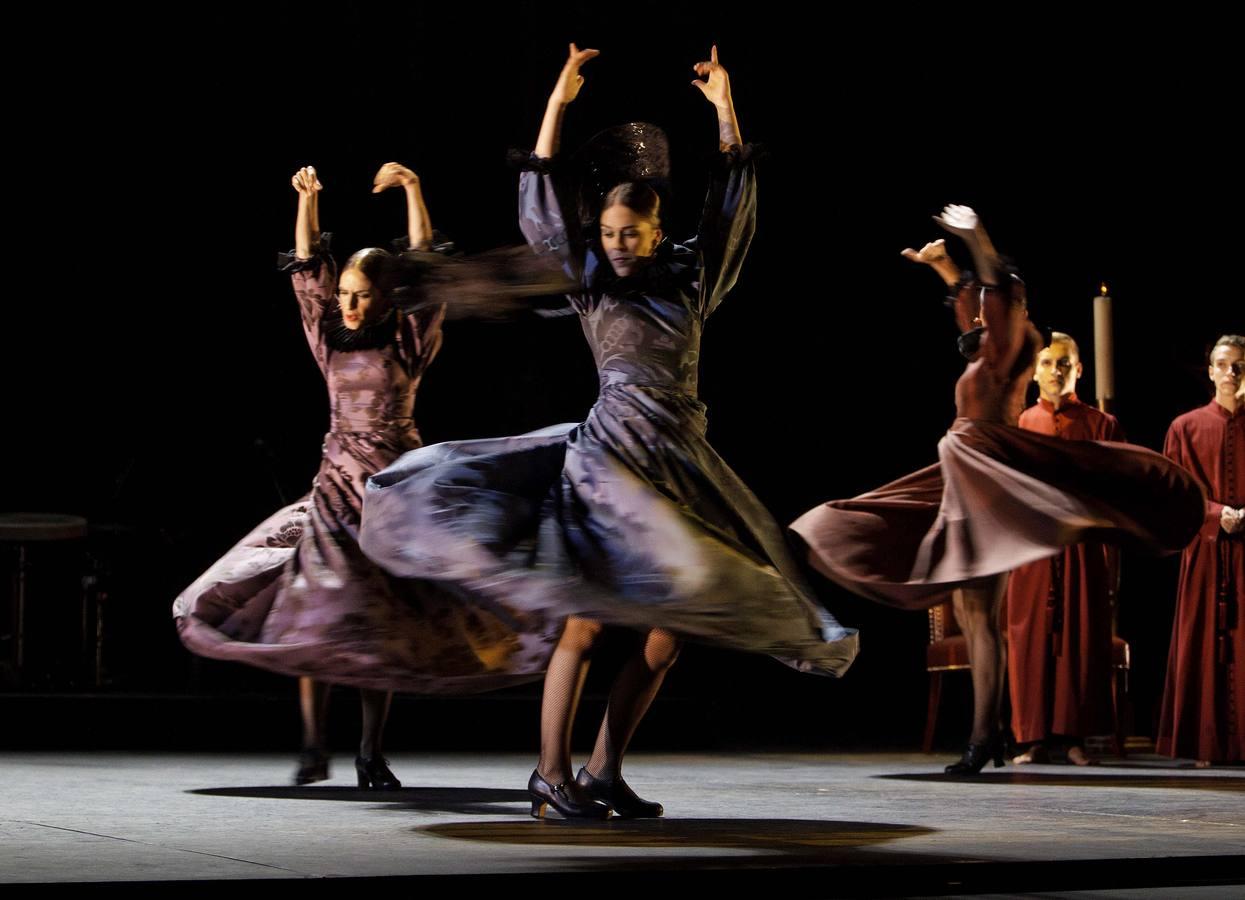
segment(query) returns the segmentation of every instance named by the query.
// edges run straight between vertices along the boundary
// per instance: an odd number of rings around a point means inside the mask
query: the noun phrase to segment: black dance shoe
[[[661,803],[640,799],[620,776],[610,779],[604,779],[593,777],[584,766],[577,775],[576,782],[588,796],[607,805],[617,815],[622,818],[655,818],[664,816],[664,809]]]
[[[576,782],[567,782],[551,785],[540,775],[538,770],[534,770],[528,784],[528,792],[532,800],[531,815],[536,818],[592,819],[601,820],[608,818],[611,812],[610,807],[589,796]]]
[[[329,779],[329,755],[319,748],[306,748],[300,755],[299,766],[295,773],[293,781],[295,785],[300,786]]]
[[[1004,763],[1003,743],[1001,734],[996,733],[983,743],[969,743],[960,760],[945,767],[944,773],[954,775],[977,775],[988,761],[992,760],[995,768],[1003,767]]]
[[[359,789],[384,790],[396,790],[401,788],[401,783],[388,767],[387,760],[382,757],[373,757],[366,759],[362,757],[356,757],[355,764],[358,780]]]

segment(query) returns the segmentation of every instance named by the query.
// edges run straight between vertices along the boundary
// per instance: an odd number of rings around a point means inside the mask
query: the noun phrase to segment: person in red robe
[[[1051,744],[1067,746],[1066,761],[1078,765],[1091,764],[1083,745],[1084,736],[1111,732],[1114,723],[1111,684],[1112,598],[1118,579],[1118,553],[1102,543],[1083,543],[1067,547],[1057,555],[1021,566],[1012,572],[1008,581],[1007,614],[1008,663],[1013,732],[1017,743],[1031,745],[1012,760],[1016,765],[1045,761]],[[1118,441],[1124,438],[1116,418],[1080,401],[1074,390],[1083,370],[1076,342],[1066,334],[1054,332],[1049,345],[1040,351],[1034,377],[1039,387],[1039,400],[1020,415],[1018,427],[1041,434],[1073,441]]]
[[[1202,484],[1208,496],[1204,526],[1182,554],[1177,602],[1157,744],[1160,754],[1196,759],[1199,765],[1245,761],[1245,510],[1245,359],[1245,336],[1225,335],[1218,340],[1211,352],[1208,373],[1216,391],[1211,403],[1175,418],[1167,433],[1164,454],[1190,471]]]

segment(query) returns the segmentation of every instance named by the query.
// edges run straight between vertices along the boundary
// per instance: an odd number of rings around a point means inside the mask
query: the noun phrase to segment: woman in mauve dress
[[[423,302],[406,311],[397,308],[396,297],[411,294],[411,271],[447,279],[446,274],[477,272],[473,288],[489,282],[489,273],[421,251],[431,244],[432,232],[417,175],[393,162],[378,171],[374,191],[402,187],[407,199],[409,252],[398,257],[374,247],[354,253],[339,275],[319,227],[318,204],[322,184],[313,168],[302,168],[292,179],[298,198],[295,250],[284,267],[291,275],[306,337],[330,392],[330,427],[310,494],[261,523],[178,597],[173,609],[183,643],[199,655],[245,663],[299,677],[304,728],[303,755],[294,781],[303,784],[328,778],[323,728],[329,683],[352,685],[360,689],[364,722],[356,770],[360,787],[395,789],[401,786],[382,757],[381,742],[391,691],[432,692],[480,690],[538,677],[556,639],[556,628],[516,627],[515,618],[496,606],[479,607],[456,596],[451,589],[392,578],[370,562],[357,546],[365,480],[422,441],[411,414],[420,380],[441,346],[444,306]]]

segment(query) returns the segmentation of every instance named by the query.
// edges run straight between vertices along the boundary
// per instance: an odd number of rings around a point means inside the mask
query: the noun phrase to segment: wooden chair
[[[943,675],[948,672],[969,670],[966,641],[955,619],[952,602],[948,600],[928,610],[929,624],[929,642],[927,646],[927,671],[929,675],[929,697],[926,724],[922,748],[928,754],[932,749],[940,701]]]
[[[923,752],[929,753],[932,749],[940,703],[943,675],[949,672],[970,670],[966,642],[955,619],[952,602],[948,600],[928,610],[929,624],[929,642],[927,646],[927,670],[930,682],[926,724],[922,746]],[[1112,647],[1113,751],[1119,757],[1127,754],[1124,734],[1131,653],[1129,643],[1118,636],[1113,636]]]

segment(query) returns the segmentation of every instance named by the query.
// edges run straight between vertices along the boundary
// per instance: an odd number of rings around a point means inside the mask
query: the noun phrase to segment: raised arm
[[[409,247],[414,250],[425,249],[431,244],[433,234],[430,217],[422,195],[420,179],[412,170],[396,162],[390,162],[382,166],[374,178],[373,193],[380,193],[388,189],[401,187],[405,193],[407,210],[407,223]]]
[[[548,100],[535,149],[536,156],[542,159],[551,159],[557,152],[560,145],[562,122],[566,107],[575,100],[585,81],[579,73],[580,67],[589,60],[599,55],[599,51],[594,49],[581,50],[571,42],[567,59]]]
[[[322,186],[314,167],[302,167],[292,178],[291,182],[298,195],[295,229],[295,248],[293,254],[281,254],[282,270],[290,273],[294,291],[300,307],[302,325],[314,357],[322,371],[326,370],[327,350],[321,325],[324,315],[333,303],[336,286],[336,270],[327,250],[328,235],[320,233],[318,203]]]
[[[696,63],[692,69],[704,79],[691,82],[716,109],[719,145],[723,157],[714,169],[695,244],[701,258],[701,302],[704,316],[713,312],[734,285],[755,232],[756,218],[756,190],[753,148],[742,146],[741,131],[731,95],[729,75],[720,63],[716,45],[711,48],[710,60]]]
[[[941,215],[933,218],[939,225],[962,239],[972,255],[978,280],[983,285],[997,285],[1002,274],[1002,268],[997,251],[974,210],[967,206],[951,204],[945,207]]]
[[[519,226],[529,245],[538,255],[555,257],[567,275],[578,283],[583,276],[585,250],[577,219],[578,211],[572,199],[567,197],[555,173],[556,164],[552,160],[558,150],[565,107],[576,98],[585,81],[578,71],[583,64],[599,54],[597,50],[580,50],[572,43],[566,60],[548,100],[533,158],[521,174],[519,188]]]
[[[322,186],[314,167],[308,166],[300,169],[292,178],[292,184],[298,195],[298,203],[295,228],[295,254],[298,259],[305,260],[312,258],[315,254],[320,236],[318,205],[319,196]]]
[[[717,46],[713,45],[711,49],[710,60],[696,63],[693,67],[694,71],[705,80],[692,80],[692,85],[698,88],[708,101],[714,105],[718,119],[719,148],[724,151],[743,144],[738,120],[733,104],[728,73],[719,63]]]

